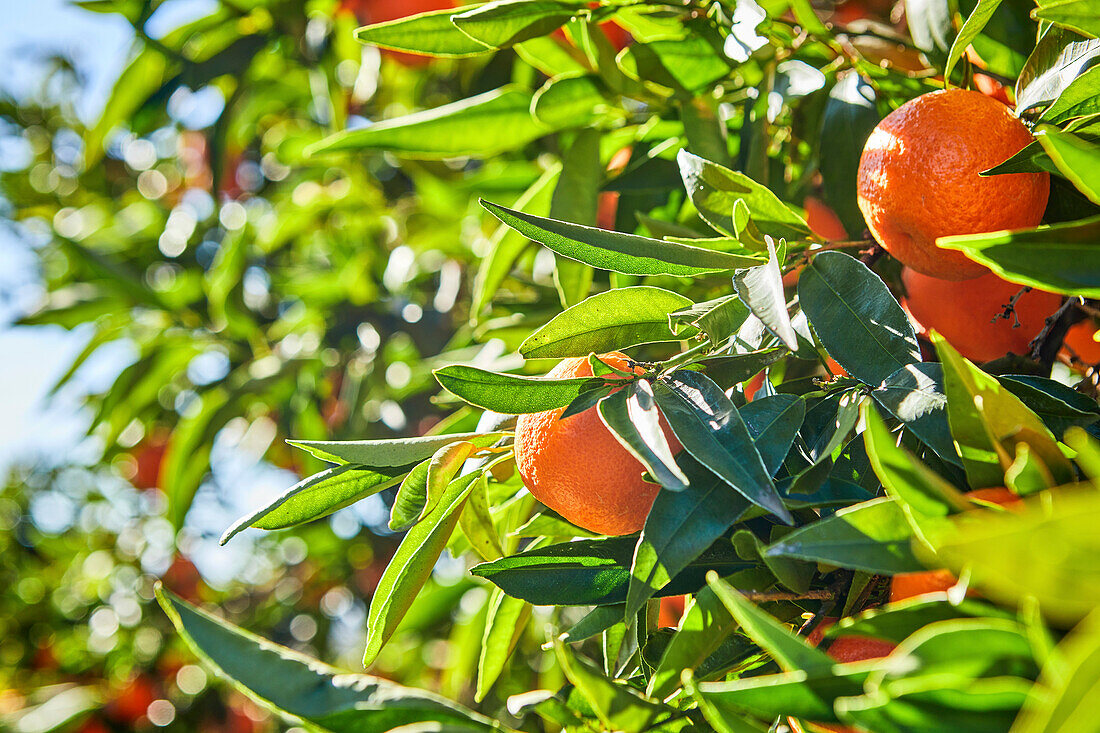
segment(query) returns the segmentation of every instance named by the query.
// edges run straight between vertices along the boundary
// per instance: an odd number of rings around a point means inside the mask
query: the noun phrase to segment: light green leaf
[[[532,96],[527,92],[516,88],[505,87],[432,109],[371,124],[366,127],[338,132],[305,149],[308,156],[339,152],[385,151],[412,158],[435,159],[460,156],[487,157],[518,148],[552,131],[535,120],[530,111]]]
[[[541,412],[566,406],[587,389],[605,383],[602,378],[580,378],[560,379],[503,374],[463,365],[452,365],[435,370],[434,376],[444,388],[473,405],[504,414],[524,414]]]
[[[504,436],[503,432],[486,433],[456,433],[403,438],[355,441],[310,441],[292,440],[287,443],[307,451],[314,456],[328,462],[340,464],[348,463],[376,469],[414,464],[431,457],[441,447],[460,441],[469,441],[479,448],[489,447]]]
[[[1044,692],[1029,697],[1012,728],[1011,733],[1052,733],[1087,730],[1100,716],[1100,628],[1100,613],[1094,611],[1059,644],[1044,667],[1036,687]]]
[[[459,30],[475,41],[493,48],[502,48],[533,38],[547,35],[561,26],[580,10],[577,4],[547,0],[495,0],[453,15],[452,21]]]
[[[458,478],[448,486],[435,509],[423,520],[413,526],[405,536],[379,581],[372,598],[367,616],[367,639],[364,654],[364,666],[370,666],[413,602],[417,594],[427,579],[456,526],[461,512],[479,474],[473,473]]]
[[[359,28],[354,35],[361,43],[375,45],[385,48],[440,57],[465,57],[487,53],[491,50],[487,45],[480,43],[458,29],[451,21],[451,17],[457,11],[451,7],[408,16]]]
[[[600,181],[602,174],[600,155],[601,132],[594,128],[586,128],[578,132],[563,156],[563,168],[553,194],[550,211],[550,218],[587,226],[596,225]],[[555,257],[554,281],[562,306],[567,308],[586,298],[592,285],[593,272],[591,267],[567,258]]]
[[[597,116],[599,107],[608,103],[597,76],[588,74],[573,76],[563,76],[550,79],[535,93],[532,103],[532,113],[536,119],[549,127],[563,129],[586,125]]]
[[[490,596],[487,616],[478,666],[475,700],[479,702],[483,700],[503,671],[530,619],[532,607],[526,601],[508,596],[500,588],[495,588]]]
[[[254,635],[187,603],[158,585],[157,599],[179,633],[197,655],[219,675],[229,680],[277,715],[288,716],[291,722],[306,721],[316,729],[338,733],[382,733],[405,725],[434,723],[449,731],[483,732],[509,730],[500,724],[430,692],[403,687],[386,679],[340,670]]]
[[[1033,229],[947,237],[937,239],[937,245],[947,249],[962,251],[967,257],[989,268],[1001,277],[1012,282],[1060,293],[1091,298],[1100,298],[1100,253],[1100,216]]]
[[[979,0],[969,15],[952,43],[944,68],[943,77],[949,80],[954,66],[974,39],[979,35],[1000,4],[1001,0]]]
[[[1062,174],[1073,183],[1075,187],[1094,203],[1100,204],[1100,145],[1092,143],[1072,134],[1053,130],[1042,130],[1036,135],[1037,139]]]
[[[220,543],[224,544],[237,534],[250,527],[271,530],[283,529],[323,517],[360,500],[396,485],[412,466],[367,469],[353,464],[344,464],[331,468],[302,480],[267,505],[240,519],[223,534]]]
[[[1038,19],[1050,21],[1055,24],[1094,38],[1100,37],[1100,0],[1041,0],[1038,8],[1032,11],[1032,16]]]
[[[610,290],[594,295],[567,309],[530,335],[520,346],[520,353],[527,358],[582,356],[591,353],[603,353],[645,343],[680,340],[691,336],[692,332],[674,333],[669,326],[669,314],[693,305],[688,298],[668,290],[645,285]]]

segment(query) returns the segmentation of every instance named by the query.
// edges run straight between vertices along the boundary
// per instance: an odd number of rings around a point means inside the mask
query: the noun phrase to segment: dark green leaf
[[[521,213],[483,200],[482,205],[504,223],[559,254],[598,268],[630,275],[666,275],[689,276],[731,270],[756,263],[743,257],[629,234],[582,226]]]
[[[769,237],[767,243],[769,258],[768,263],[746,269],[739,270],[734,274],[733,283],[739,298],[764,325],[791,350],[798,350],[798,341],[788,313],[781,271],[776,256],[774,245]]]
[[[635,381],[631,389],[619,390],[602,399],[597,405],[600,418],[622,446],[627,449],[664,488],[679,492],[688,486],[688,480],[677,464],[659,421],[659,414],[653,399],[652,387],[646,380]]]
[[[899,369],[922,360],[912,326],[900,306],[881,279],[856,259],[844,253],[830,251],[818,254],[800,275],[798,289],[800,303],[827,351],[853,376],[869,384],[878,385]]]
[[[620,604],[625,602],[630,578],[630,566],[637,538],[628,536],[599,539],[587,539],[542,547],[474,566],[470,573],[488,579],[511,596],[521,598],[535,605],[597,605]],[[662,596],[695,592],[705,585],[706,571],[713,570],[724,576],[753,566],[739,559],[728,541],[719,541],[689,564],[687,568],[655,595]]]
[[[901,508],[890,498],[872,500],[840,510],[833,515],[796,530],[768,548],[766,555],[805,559],[880,574],[923,571],[924,566],[915,558],[910,547],[912,530]]]
[[[805,414],[805,405],[803,400],[793,395],[783,394],[776,394],[755,399],[739,410],[741,415],[770,475],[774,476],[782,464],[802,424]]]
[[[924,444],[930,448],[943,460],[962,466],[952,441],[945,408],[947,402],[943,386],[943,370],[940,364],[933,362],[907,365],[888,377],[871,394],[878,403],[885,408]]]
[[[692,457],[715,473],[749,501],[788,522],[792,521],[777,492],[766,467],[738,411],[720,388],[704,376],[687,370],[679,370],[661,378],[655,385],[655,394],[662,411],[677,438]]]

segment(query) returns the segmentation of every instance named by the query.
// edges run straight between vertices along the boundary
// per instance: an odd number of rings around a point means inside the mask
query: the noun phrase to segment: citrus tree
[[[266,640],[161,588],[157,598],[180,634],[213,669],[286,720],[319,731],[383,731],[406,726],[469,730],[1087,730],[1095,724],[1100,591],[1092,526],[1100,512],[1097,378],[1100,281],[1100,148],[1096,141],[1100,12],[1093,0],[866,3],[501,0],[403,15],[363,2],[326,16],[319,8],[225,8],[239,34],[211,56],[148,44],[134,63],[160,64],[146,95],[122,83],[97,128],[84,132],[84,164],[126,115],[163,115],[160,99],[212,58],[233,58],[242,70],[197,78],[224,85],[226,108],[209,133],[213,150],[238,136],[259,164],[252,210],[227,191],[207,222],[219,239],[213,259],[178,265],[195,282],[179,302],[125,303],[119,329],[142,328],[132,312],[155,313],[144,376],[160,389],[161,338],[194,350],[197,334],[228,356],[229,372],[205,384],[176,382],[165,463],[158,473],[178,527],[206,470],[216,430],[242,411],[290,404],[292,443],[317,470],[275,500],[230,523],[223,543],[250,529],[291,531],[364,499],[384,495],[390,531],[402,533],[368,597],[363,673],[346,671]],[[424,414],[450,413],[434,425],[387,424],[399,438],[369,426],[371,398],[340,390],[355,424],[316,420],[325,370],[341,365],[347,381],[400,334],[362,328],[379,309],[394,313],[394,270],[420,250],[398,240],[415,232],[456,259],[461,288],[445,327],[378,390],[397,405],[441,387]],[[52,255],[71,263],[50,287],[84,285],[89,272],[115,298],[119,268],[92,236],[67,236],[68,209],[55,212]],[[152,423],[127,402],[139,383],[123,376],[99,414],[112,441]],[[249,266],[272,268],[267,302],[249,301]],[[286,91],[279,113],[248,100],[265,83]],[[424,294],[399,304],[406,322],[422,322]],[[440,674],[413,676],[404,661],[419,653]],[[71,299],[58,298],[35,322],[63,317]],[[383,272],[349,263],[378,257],[389,247]],[[362,76],[367,59],[380,60],[381,74]],[[99,206],[113,212],[120,196],[104,194]]]

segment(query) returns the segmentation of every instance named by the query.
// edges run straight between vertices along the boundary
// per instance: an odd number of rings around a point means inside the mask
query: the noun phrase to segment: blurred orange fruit
[[[804,201],[805,216],[806,221],[815,236],[826,241],[844,241],[848,240],[848,234],[839,218],[832,208],[820,199],[812,196],[807,196]]]

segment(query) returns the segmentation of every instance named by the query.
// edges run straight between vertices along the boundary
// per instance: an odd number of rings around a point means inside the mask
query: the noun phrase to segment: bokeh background
[[[487,241],[474,208],[478,194],[513,199],[542,173],[526,161],[405,163],[380,154],[345,164],[305,161],[301,148],[331,132],[499,86],[512,74],[511,60],[433,63],[365,48],[353,40],[353,28],[431,3],[276,0],[93,0],[5,3],[0,44],[0,406],[0,730],[97,732],[131,730],[267,731],[288,728],[202,669],[152,600],[155,580],[262,635],[349,669],[360,668],[366,604],[395,544],[382,494],[298,530],[266,535],[250,530],[219,546],[227,526],[322,466],[285,445],[286,438],[370,438],[424,433],[451,409],[432,402],[431,367],[446,357],[504,367],[505,341],[478,333],[467,306],[474,255]],[[462,698],[473,677],[457,657],[475,655],[478,638],[462,636],[464,608],[481,609],[480,594],[453,560],[444,560],[378,673]]]

